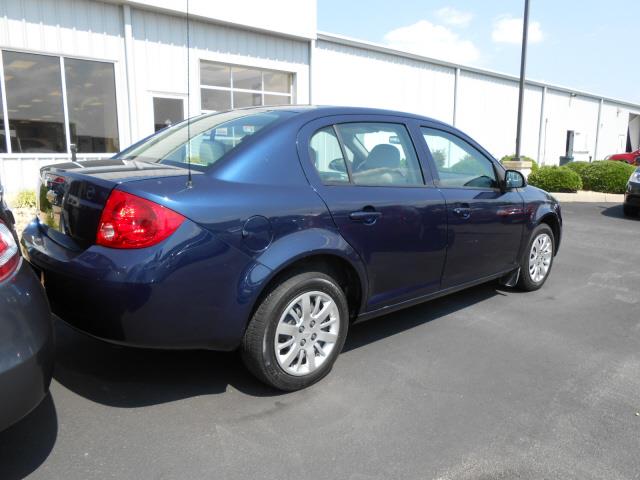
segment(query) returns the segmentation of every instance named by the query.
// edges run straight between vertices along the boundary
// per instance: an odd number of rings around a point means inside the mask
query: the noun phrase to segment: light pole
[[[529,0],[525,0],[523,27],[523,33],[521,59],[519,90],[519,97],[517,122],[516,145],[515,161],[520,161],[521,153],[521,140],[522,120],[525,85],[526,56],[527,52],[528,27],[529,19]]]

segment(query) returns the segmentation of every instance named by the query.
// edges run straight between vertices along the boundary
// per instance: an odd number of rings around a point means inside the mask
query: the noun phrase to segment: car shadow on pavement
[[[506,295],[495,281],[468,289],[405,309],[394,313],[375,318],[353,326],[350,330],[342,352],[347,352],[355,349],[413,328],[470,306],[497,295]]]
[[[230,386],[246,394],[256,396],[276,396],[284,393],[261,384],[246,370],[238,352],[189,351],[141,349],[109,344],[77,332],[57,318],[56,323],[57,355],[56,359],[55,378],[58,382],[75,393],[96,402],[114,407],[131,408],[159,404],[196,396],[224,393]],[[352,350],[415,327],[501,293],[495,283],[480,286],[354,326],[350,332],[343,351]]]
[[[640,221],[640,215],[635,217],[628,217],[624,215],[623,208],[622,204],[609,207],[602,207],[601,214],[605,216],[614,218],[618,218],[632,222],[635,221]]]
[[[200,350],[166,350],[137,348],[114,345],[95,339],[75,330],[56,317],[55,325],[56,335],[56,363],[54,377],[59,383],[75,393],[96,402],[114,407],[129,408],[159,404],[196,396],[224,393],[230,384],[239,391],[255,396],[275,396],[282,393],[255,380],[245,369],[238,352],[219,352]]]
[[[38,407],[16,424],[0,433],[0,479],[5,480],[23,479],[33,472],[46,460],[53,448],[56,441],[58,430],[57,416],[54,403],[49,393]]]

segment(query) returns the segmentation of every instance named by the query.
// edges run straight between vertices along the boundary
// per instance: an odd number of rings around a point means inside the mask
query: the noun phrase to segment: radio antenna
[[[188,168],[188,178],[186,186],[188,188],[192,188],[191,155],[191,140],[190,125],[191,121],[190,108],[190,30],[189,7],[189,0],[186,0],[186,20],[187,24],[186,28],[187,34],[187,137],[187,146]]]

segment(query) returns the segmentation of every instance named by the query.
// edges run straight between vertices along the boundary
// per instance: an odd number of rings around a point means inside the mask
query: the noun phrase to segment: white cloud
[[[497,18],[493,25],[492,40],[497,43],[522,44],[523,18],[514,18],[510,16],[502,16]],[[530,20],[528,32],[528,43],[538,43],[542,41],[544,37],[540,22]]]
[[[406,51],[433,58],[441,59],[452,62],[469,63],[477,61],[480,56],[479,51],[472,41],[461,39],[458,34],[441,25],[434,24],[426,20],[421,20],[414,24],[392,30],[384,36],[384,41],[389,47],[399,50]]]
[[[461,11],[456,9],[452,7],[446,7],[438,9],[435,13],[439,20],[444,24],[456,27],[461,27],[463,28],[468,26],[473,18],[473,14],[471,12]]]

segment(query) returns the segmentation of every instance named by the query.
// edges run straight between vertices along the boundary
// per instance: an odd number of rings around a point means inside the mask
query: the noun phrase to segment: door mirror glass
[[[523,188],[526,184],[524,176],[518,171],[514,170],[507,170],[505,174],[505,184],[507,189],[519,188]]]
[[[636,166],[640,166],[640,156],[639,156],[634,159],[634,163]]]

